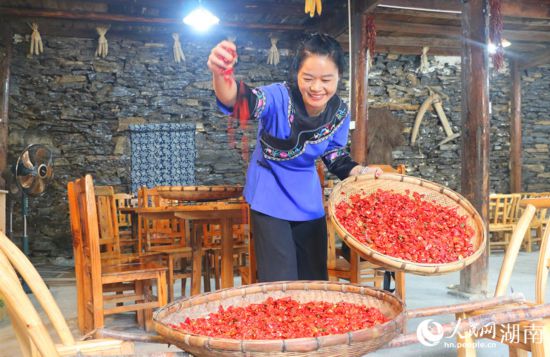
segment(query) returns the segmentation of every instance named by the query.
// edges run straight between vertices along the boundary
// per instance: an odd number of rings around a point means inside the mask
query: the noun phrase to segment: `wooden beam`
[[[455,38],[460,38],[461,34],[461,29],[459,26],[439,25],[419,23],[413,23],[407,22],[382,20],[376,19],[376,27],[378,32],[387,32],[410,34],[419,34],[436,35],[440,37]],[[545,42],[550,42],[550,31],[529,31],[509,30],[503,29],[503,37],[510,41]]]
[[[522,139],[521,98],[521,75],[518,60],[511,60],[512,91],[511,92],[511,113],[510,136],[511,145],[510,152],[510,161],[511,165],[510,172],[510,193],[517,193],[522,192]]]
[[[550,62],[550,49],[546,50],[544,50],[534,54],[528,57],[523,61],[518,65],[520,65],[520,69],[524,69],[528,68],[535,67],[545,64],[549,64]]]
[[[136,24],[163,25],[179,25],[183,26],[181,19],[176,18],[143,17],[104,13],[86,12],[73,12],[65,11],[43,10],[12,8],[0,7],[0,16],[13,17],[38,18],[51,18],[69,20],[80,20],[100,22],[118,22]],[[305,27],[301,25],[278,24],[243,23],[231,22],[220,22],[220,27],[237,28],[261,30],[304,31]]]
[[[550,19],[550,7],[546,1],[530,2],[528,3],[515,0],[508,0],[503,2],[501,12],[505,17],[520,17],[542,19]],[[407,9],[423,9],[426,11],[439,12],[451,12],[460,13],[462,10],[460,0],[447,0],[443,1],[437,0],[384,0],[380,7],[393,7]]]
[[[461,163],[461,192],[473,205],[481,215],[484,222],[488,222],[489,178],[489,153],[490,149],[489,134],[489,122],[488,54],[483,44],[488,42],[488,12],[486,0],[470,0],[463,3],[462,16],[462,101],[461,114],[462,118]],[[461,271],[459,291],[469,294],[487,294],[489,239],[487,239],[485,250],[478,260]],[[488,237],[487,224],[485,228]]]
[[[336,16],[327,17],[328,21],[324,22],[320,26],[321,31],[329,34],[334,37],[340,36],[348,27],[348,12],[346,7],[344,10],[340,11]],[[373,12],[377,6],[382,0],[364,0],[359,2],[352,8],[353,14],[364,14]]]
[[[360,164],[365,165],[366,163],[367,140],[368,102],[368,80],[367,57],[367,35],[366,31],[367,15],[359,11],[355,11],[359,8],[358,4],[363,0],[351,0],[352,9],[351,26],[352,33],[351,38],[351,43],[352,47],[351,51],[352,63],[350,78],[354,78],[352,82],[352,97],[351,116],[355,121],[355,127],[351,134],[351,155],[354,160]]]
[[[460,48],[460,41],[457,39],[452,39],[438,38],[423,36],[425,37],[401,36],[376,36],[376,46],[380,45],[383,46],[408,46],[415,45],[420,49],[425,46],[434,47]]]
[[[12,52],[12,34],[4,23],[4,26],[0,26],[2,46],[5,48],[5,55],[0,60],[0,189],[5,189],[5,181],[2,175],[7,168],[8,138],[9,87],[10,71]]]

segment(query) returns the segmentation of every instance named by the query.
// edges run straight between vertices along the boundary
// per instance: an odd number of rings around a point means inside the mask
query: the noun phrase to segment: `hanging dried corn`
[[[270,37],[271,45],[271,47],[269,51],[267,62],[267,64],[276,66],[280,61],[280,57],[279,52],[277,46],[278,38],[274,37]]]
[[[108,52],[108,44],[107,40],[105,36],[107,32],[110,28],[105,26],[100,26],[96,28],[96,30],[99,36],[98,41],[98,46],[95,55],[104,58],[107,56]]]
[[[501,0],[489,0],[490,10],[490,32],[489,37],[490,41],[495,47],[495,52],[491,55],[494,67],[498,71],[503,67],[504,63],[504,52],[502,44],[503,17],[501,11]]]
[[[176,63],[180,63],[181,61],[185,61],[185,57],[181,47],[181,44],[179,38],[179,34],[177,33],[172,33],[172,38],[174,39],[173,50],[174,60]]]
[[[41,36],[38,30],[38,24],[37,24],[33,22],[30,26],[32,30],[30,48],[29,54],[32,56],[33,55],[39,55],[39,54],[43,53],[43,44],[41,38]]]
[[[320,16],[322,12],[322,0],[305,0],[305,13],[309,13],[310,17],[314,17],[316,11],[318,16]]]
[[[375,52],[376,36],[376,29],[375,25],[374,16],[370,15],[368,16],[367,17],[366,25],[367,37],[367,46],[368,52],[369,64],[372,64],[374,57]]]
[[[429,50],[429,48],[428,46],[424,46],[422,49],[421,59],[420,63],[419,72],[422,73],[427,73],[429,70],[429,63],[427,54]]]

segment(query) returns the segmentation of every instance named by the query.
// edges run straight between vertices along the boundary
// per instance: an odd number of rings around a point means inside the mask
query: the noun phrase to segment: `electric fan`
[[[31,144],[25,148],[17,160],[14,170],[15,181],[21,191],[22,199],[23,230],[22,243],[23,252],[28,256],[30,252],[27,231],[28,199],[29,196],[39,196],[43,194],[48,183],[53,176],[53,163],[51,151],[43,145],[39,144]]]

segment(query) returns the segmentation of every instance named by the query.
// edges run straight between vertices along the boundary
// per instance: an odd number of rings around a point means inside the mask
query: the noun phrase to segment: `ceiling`
[[[99,23],[110,23],[111,31],[141,36],[157,36],[176,31],[183,31],[182,16],[198,4],[198,0],[88,0],[84,1],[62,0],[1,0],[0,13],[14,31],[29,31],[26,23],[32,20],[37,21],[41,28],[51,34],[63,36],[95,36],[94,28]],[[422,46],[430,46],[429,54],[459,55],[461,50],[461,0],[358,0],[364,2],[364,8],[372,9],[377,32],[376,47],[377,52],[393,52],[403,54],[420,54]],[[292,38],[306,31],[324,31],[336,36],[347,49],[348,38],[348,13],[346,0],[323,0],[323,15],[310,18],[304,11],[304,0],[202,0],[203,4],[220,17],[223,31],[246,31],[274,33],[283,38]],[[502,13],[504,17],[504,28],[503,37],[513,44],[505,50],[508,55],[532,62],[550,62],[550,0],[502,0]]]

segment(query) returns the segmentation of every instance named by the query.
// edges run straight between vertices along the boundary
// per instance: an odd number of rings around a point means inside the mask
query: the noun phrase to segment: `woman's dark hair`
[[[290,83],[295,83],[297,74],[301,66],[305,59],[312,55],[328,56],[335,64],[338,70],[340,76],[342,76],[346,63],[343,50],[337,40],[326,34],[314,33],[309,35],[300,43],[290,69]]]

